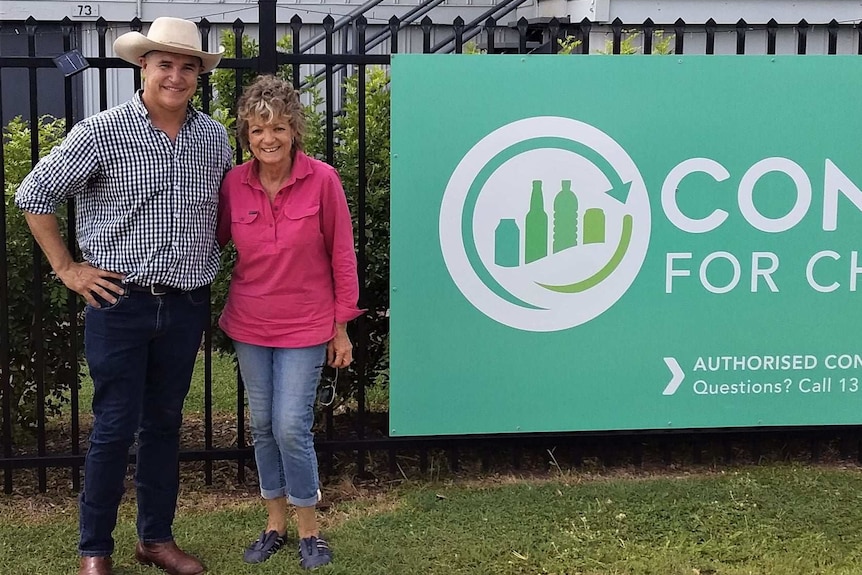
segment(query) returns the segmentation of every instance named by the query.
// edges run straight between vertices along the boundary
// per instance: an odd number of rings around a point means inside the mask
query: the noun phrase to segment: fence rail
[[[428,15],[442,0],[426,0],[399,18],[393,17],[384,25],[368,23],[364,12],[376,3],[372,2],[337,21],[329,15],[320,25],[305,25],[298,16],[278,23],[275,0],[261,0],[258,27],[260,55],[244,54],[241,40],[247,26],[238,20],[229,28],[236,34],[235,56],[223,59],[219,68],[270,73],[285,65],[291,68],[294,85],[303,87],[312,79],[324,82],[325,160],[333,162],[340,81],[347,74],[358,74],[360,111],[365,109],[365,71],[368,66],[388,66],[391,55],[408,50],[429,53],[463,52],[470,41],[471,49],[491,53],[557,53],[574,38],[572,54],[587,54],[599,51],[618,54],[632,37],[642,54],[652,54],[659,40],[672,37],[672,53],[808,54],[815,40],[818,54],[862,54],[862,26],[834,21],[823,24],[778,24],[775,19],[757,25],[740,20],[734,24],[671,22],[613,23],[570,22],[566,19],[514,20],[511,15],[525,0],[504,0],[470,21],[434,22]],[[325,412],[316,443],[323,455],[324,473],[334,473],[336,455],[345,454],[360,477],[378,466],[402,475],[407,464],[426,474],[430,458],[442,453],[450,469],[458,471],[463,460],[487,470],[499,464],[516,469],[539,460],[540,465],[580,464],[592,456],[607,464],[622,462],[640,464],[651,451],[665,464],[679,458],[698,463],[710,456],[727,462],[739,457],[738,448],[742,444],[756,461],[764,444],[805,445],[805,455],[816,460],[829,450],[841,457],[860,456],[860,427],[591,433],[457,437],[389,438],[386,423],[367,411],[365,392],[372,379],[365,350],[369,343],[369,318],[359,318],[355,329],[358,357],[354,372],[355,410],[340,427],[331,408]],[[12,291],[8,245],[0,245],[0,445],[0,461],[6,493],[12,493],[14,470],[36,469],[38,489],[46,490],[48,468],[68,469],[73,488],[79,490],[83,456],[77,369],[71,372],[68,434],[61,446],[50,444],[45,410],[46,378],[61,375],[47,372],[46,353],[41,337],[46,332],[44,264],[39,248],[33,242],[29,290],[32,298],[32,360],[37,365],[35,441],[22,440],[14,427],[10,309]],[[54,59],[61,51],[48,54],[36,44],[41,30],[47,26],[60,32],[63,53],[80,46],[81,24],[65,19],[61,22],[37,22],[31,18],[24,22],[0,22],[0,31],[24,31],[26,54],[0,54],[0,121],[4,126],[11,118],[3,111],[19,98],[27,101],[29,126],[39,125],[43,98],[62,100],[61,115],[70,128],[89,93],[81,77],[58,77]],[[212,383],[213,332],[209,330],[204,336],[204,408],[201,447],[183,449],[181,460],[203,462],[205,483],[212,483],[214,461],[236,461],[236,479],[243,481],[252,453],[246,437],[242,382],[238,379],[235,419],[216,423],[213,412]],[[92,28],[98,36],[98,54],[87,54],[89,83],[97,86],[97,110],[109,107],[111,78],[120,74],[132,74],[124,99],[142,85],[139,70],[108,53],[110,31],[115,28],[142,30],[143,22],[111,23],[101,19]],[[357,214],[361,306],[380,312],[388,307],[385,301],[369,301],[366,272],[366,140],[364,116],[360,113]],[[69,291],[66,296],[67,365],[76,366],[80,353],[80,301]],[[231,446],[216,446],[215,431],[224,425],[236,430]],[[214,89],[206,74],[201,95],[203,111],[210,112]],[[67,203],[69,249],[75,253],[74,203]],[[206,47],[219,30],[204,19],[198,24]],[[292,50],[281,53],[275,48],[279,30],[288,30]],[[7,202],[0,204],[0,235],[9,241]],[[38,130],[31,130],[30,159],[34,165],[39,156]],[[0,173],[0,186],[8,188],[6,170]],[[0,147],[0,163],[6,165],[4,150]],[[12,81],[26,74],[26,82]],[[241,89],[239,73],[235,90]]]

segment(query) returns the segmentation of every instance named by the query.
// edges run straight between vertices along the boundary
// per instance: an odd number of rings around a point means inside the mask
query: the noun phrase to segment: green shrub
[[[673,43],[675,39],[675,35],[671,34],[666,36],[663,30],[658,30],[654,32],[652,49],[651,53],[655,55],[669,55],[673,53],[674,48]],[[630,55],[642,53],[643,47],[637,43],[642,33],[636,30],[623,30],[625,35],[621,38],[619,55]],[[603,50],[597,50],[596,54],[613,55],[613,41],[609,39],[605,41]]]
[[[360,351],[366,355],[370,379],[380,384],[388,384],[389,288],[389,258],[390,224],[389,202],[390,192],[390,105],[389,76],[385,69],[370,66],[366,71],[365,100],[365,169],[366,175],[365,198],[365,300],[363,304],[369,309],[366,315],[368,340],[366,349]],[[340,174],[354,218],[354,230],[358,233],[357,218],[359,191],[359,105],[358,76],[354,75],[346,80],[343,111],[336,128],[335,164]]]
[[[214,109],[221,109],[229,111],[231,115],[236,116],[236,104],[239,95],[235,93],[237,71],[233,69],[220,68],[213,71],[211,79],[214,95]],[[221,45],[225,47],[224,58],[237,58],[236,47],[236,36],[232,30],[223,30],[221,36]],[[258,56],[260,52],[258,42],[244,35],[241,40],[243,58],[249,58]],[[241,75],[241,86],[250,85],[258,75],[255,70],[242,70]],[[290,51],[292,44],[290,36],[284,36],[277,41],[277,50],[284,52]],[[291,81],[291,66],[281,66],[276,74],[283,79]]]
[[[3,129],[5,183],[4,197],[6,213],[6,258],[9,330],[11,401],[13,422],[21,427],[33,429],[36,425],[38,396],[36,383],[41,374],[45,383],[45,414],[56,415],[68,399],[70,387],[78,384],[81,367],[81,345],[78,350],[78,357],[73,357],[72,336],[68,307],[68,297],[74,297],[56,277],[43,255],[41,271],[42,327],[40,331],[35,321],[36,308],[33,296],[33,251],[34,241],[21,211],[14,204],[14,193],[31,168],[30,139],[30,126],[18,116]],[[42,157],[65,136],[65,121],[43,116],[39,126],[39,152]],[[43,348],[44,369],[39,373],[37,347],[40,343]],[[57,213],[62,230],[66,226],[65,205]],[[77,341],[82,343],[82,318],[78,317]]]
[[[215,110],[220,108],[229,111],[231,116],[235,116],[236,110],[235,106],[238,98],[235,94],[237,69],[218,68],[212,72],[211,79],[214,99],[213,104]],[[224,30],[221,35],[221,45],[225,47],[224,58],[237,58],[234,32],[230,30]],[[259,53],[258,42],[243,35],[242,40],[242,58],[256,57]],[[241,85],[245,86],[252,82],[257,75],[254,70],[242,70]]]

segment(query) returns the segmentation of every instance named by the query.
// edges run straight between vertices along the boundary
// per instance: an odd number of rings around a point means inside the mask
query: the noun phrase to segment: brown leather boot
[[[110,556],[99,556],[95,557],[81,557],[78,575],[112,575],[112,560]]]
[[[196,558],[184,552],[172,541],[161,543],[144,543],[139,541],[136,546],[135,555],[138,562],[145,565],[155,565],[170,575],[199,575],[204,573],[204,567]]]

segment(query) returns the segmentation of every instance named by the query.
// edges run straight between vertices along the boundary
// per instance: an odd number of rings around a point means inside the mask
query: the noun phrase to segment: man
[[[156,565],[172,575],[196,575],[205,571],[200,562],[173,543],[172,527],[178,492],[178,457],[181,411],[208,316],[209,287],[220,265],[214,232],[219,184],[230,166],[232,153],[224,127],[189,106],[200,74],[213,70],[222,54],[204,52],[195,23],[175,18],[157,18],[146,36],[134,31],[118,37],[113,46],[117,56],[141,67],[145,86],[130,101],[79,122],[60,145],[39,162],[17,190],[16,201],[58,278],[85,299],[85,352],[94,386],[93,409],[94,421],[85,466],[84,488],[80,496],[80,575],[110,575],[117,511],[123,493],[129,448],[138,434],[136,482],[138,512],[135,557],[140,563]],[[69,197],[77,198],[77,239],[85,261],[76,262],[63,244],[54,209]]]

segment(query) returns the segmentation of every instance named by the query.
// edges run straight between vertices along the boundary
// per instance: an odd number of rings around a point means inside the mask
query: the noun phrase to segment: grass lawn
[[[686,470],[587,472],[559,472],[542,476],[398,482],[385,489],[363,490],[346,481],[325,487],[325,500],[332,504],[322,515],[324,530],[336,554],[336,562],[321,573],[360,575],[498,575],[521,574],[566,575],[862,575],[862,468],[834,463],[828,466],[778,464],[720,469],[704,466]],[[205,487],[195,478],[185,478],[175,533],[180,544],[203,559],[211,575],[274,574],[302,573],[295,556],[296,539],[264,565],[250,566],[241,562],[242,549],[260,533],[266,519],[254,485],[232,485],[229,472],[219,488]],[[12,496],[0,495],[0,575],[55,575],[76,573],[77,511],[75,495],[57,484],[45,495],[35,495],[21,488]],[[131,555],[135,539],[133,493],[128,493],[116,532],[115,574],[158,574],[158,570],[138,566]],[[236,411],[236,374],[232,356],[213,355],[213,412],[230,415]],[[200,356],[185,409],[187,419],[200,419],[203,410],[204,366]],[[82,413],[89,410],[93,385],[85,378],[81,392]]]
[[[494,575],[514,574],[667,575],[793,575],[862,573],[862,473],[858,467],[777,465],[719,470],[705,468],[690,471],[616,472],[607,476],[572,473],[526,478],[502,477],[430,483],[406,482],[383,491],[365,492],[330,486],[333,504],[323,515],[324,528],[336,555],[336,562],[321,573],[360,575],[459,574]],[[241,563],[241,549],[260,532],[265,517],[254,493],[224,490],[184,491],[174,531],[180,543],[203,558],[212,575],[300,573],[294,549],[296,539],[264,565],[250,566]],[[75,573],[76,515],[74,497],[50,495],[34,498],[0,497],[0,573],[56,575]],[[115,557],[116,574],[159,573],[135,564],[131,552],[134,541],[133,502],[122,506]]]

